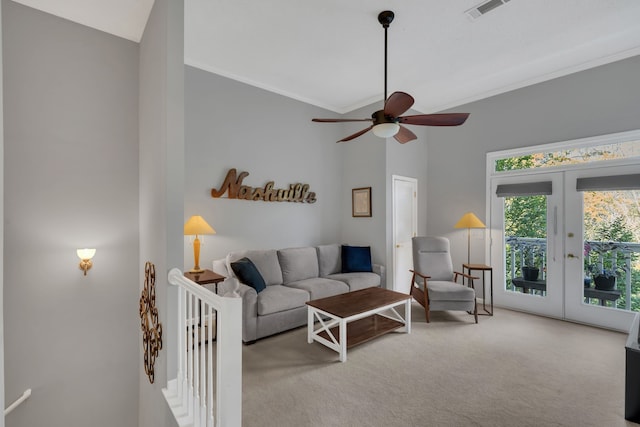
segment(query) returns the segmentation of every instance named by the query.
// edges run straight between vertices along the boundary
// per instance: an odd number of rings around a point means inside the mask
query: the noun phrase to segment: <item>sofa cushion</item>
[[[252,261],[246,257],[241,258],[241,259],[231,263],[231,267],[236,276],[239,280],[255,289],[258,294],[265,289],[266,285],[264,280],[260,273]]]
[[[305,306],[305,303],[310,300],[309,293],[303,290],[293,288],[281,285],[274,285],[266,287],[264,291],[259,294],[257,300],[257,305],[258,315],[266,315]]]
[[[349,290],[353,291],[371,287],[375,287],[380,286],[381,276],[375,273],[369,272],[353,272],[349,273],[340,273],[328,275],[327,278],[344,282],[349,286]]]
[[[343,282],[325,278],[312,278],[288,283],[284,286],[303,290],[309,292],[311,299],[317,299],[341,294],[349,291],[349,288],[347,284]]]
[[[354,246],[342,245],[342,251],[341,255],[342,263],[342,273],[357,272],[372,272],[372,267],[370,247],[368,246]]]
[[[318,277],[319,273],[317,252],[315,248],[311,247],[303,247],[301,248],[290,248],[278,250],[278,259],[282,270],[283,284],[311,278]]]
[[[228,264],[228,269],[231,273],[230,263],[244,257],[250,258],[262,276],[267,286],[279,284],[283,282],[282,274],[276,250],[274,248],[269,250],[251,250],[231,253],[227,256]]]
[[[316,247],[319,267],[319,277],[325,277],[331,274],[340,273],[342,268],[341,263],[341,246],[338,244],[332,244],[328,245],[320,245]]]

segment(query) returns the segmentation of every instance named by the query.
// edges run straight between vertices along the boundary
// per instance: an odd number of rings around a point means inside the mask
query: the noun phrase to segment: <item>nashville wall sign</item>
[[[316,203],[316,193],[309,191],[309,185],[300,183],[290,184],[288,189],[282,189],[274,188],[274,181],[268,181],[264,187],[254,187],[243,185],[244,178],[250,174],[247,172],[243,172],[238,175],[236,169],[232,168],[228,172],[222,185],[219,190],[212,188],[211,195],[214,198],[221,198],[226,191],[229,199],[238,199],[251,201],[282,202]]]

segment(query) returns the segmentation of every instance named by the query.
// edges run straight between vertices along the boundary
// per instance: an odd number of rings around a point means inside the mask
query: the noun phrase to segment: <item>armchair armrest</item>
[[[479,279],[479,277],[464,273],[460,272],[454,271],[454,273],[456,276],[460,275],[466,278],[472,279],[474,280]]]
[[[470,279],[469,283],[471,287],[471,288],[475,289],[474,282],[472,281],[479,279],[479,277],[473,276],[472,275],[460,272],[454,271],[454,282],[457,282],[458,276],[463,276],[463,278],[465,278]]]
[[[413,269],[408,269],[412,274],[409,295],[414,299],[420,304],[426,308],[427,321],[429,321],[428,306],[429,308],[429,291],[427,281],[431,276],[426,275]]]
[[[418,276],[419,276],[424,279],[430,279],[431,277],[432,276],[425,275],[421,273],[411,269],[409,271],[413,273]]]

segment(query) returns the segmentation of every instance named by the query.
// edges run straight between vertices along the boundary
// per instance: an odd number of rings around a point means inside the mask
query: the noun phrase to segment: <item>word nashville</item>
[[[214,198],[218,198],[228,191],[228,199],[240,199],[254,201],[261,200],[269,202],[291,202],[312,203],[316,203],[316,196],[315,192],[309,192],[309,184],[290,184],[289,189],[280,189],[274,188],[274,181],[270,181],[262,188],[242,185],[243,179],[250,174],[244,171],[238,176],[235,168],[229,170],[221,187],[220,190],[212,189],[210,194]]]

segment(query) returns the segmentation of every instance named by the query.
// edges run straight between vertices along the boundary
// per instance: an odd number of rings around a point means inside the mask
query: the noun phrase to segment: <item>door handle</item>
[[[400,244],[396,244],[396,248],[400,248],[402,246]]]
[[[575,255],[571,253],[568,253],[567,256],[567,258],[571,258],[580,259],[580,257]]]

